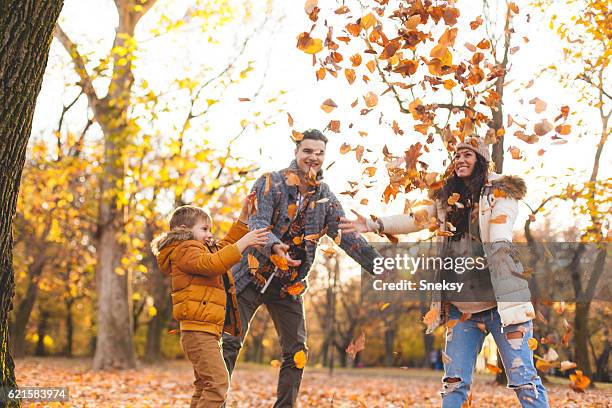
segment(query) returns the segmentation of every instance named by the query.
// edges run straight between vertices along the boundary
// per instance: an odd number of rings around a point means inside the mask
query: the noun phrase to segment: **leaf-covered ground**
[[[190,365],[184,361],[172,361],[152,366],[142,366],[135,370],[98,372],[90,371],[90,361],[82,359],[28,359],[16,361],[17,382],[22,386],[69,386],[70,402],[62,404],[23,404],[27,407],[45,406],[100,407],[187,407],[191,392],[192,373]],[[426,370],[378,369],[349,369],[337,370],[331,378],[326,369],[307,368],[302,384],[300,396],[301,407],[439,407],[440,373]],[[228,407],[233,408],[269,407],[273,405],[277,378],[277,368],[241,364],[235,375]],[[597,388],[588,390],[582,395],[569,389],[565,380],[554,379],[555,384],[548,385],[552,408],[591,407],[612,407],[612,386],[608,384],[597,384]],[[513,392],[501,386],[492,385],[493,376],[479,375],[473,388],[473,407],[487,407],[504,408],[519,407]]]

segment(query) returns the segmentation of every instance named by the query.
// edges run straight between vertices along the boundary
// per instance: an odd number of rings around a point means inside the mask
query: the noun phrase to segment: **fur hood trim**
[[[173,243],[178,242],[186,241],[195,239],[191,230],[183,229],[177,229],[163,234],[153,240],[151,244],[151,249],[153,253],[156,257],[158,256],[160,251],[165,247]]]
[[[527,189],[524,179],[518,176],[508,175],[501,175],[495,174],[494,177],[492,173],[489,177],[490,185],[495,189],[499,189],[510,197],[517,200],[521,200],[526,195]]]

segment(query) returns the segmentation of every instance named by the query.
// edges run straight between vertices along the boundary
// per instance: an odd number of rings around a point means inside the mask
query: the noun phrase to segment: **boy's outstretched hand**
[[[243,237],[239,239],[236,243],[241,253],[246,249],[251,246],[262,246],[266,244],[268,240],[269,230],[268,228],[260,228],[246,233]]]
[[[248,194],[244,201],[242,210],[239,217],[239,221],[244,223],[248,223],[249,216],[253,214],[257,211],[257,201],[255,192],[250,192],[252,193]]]

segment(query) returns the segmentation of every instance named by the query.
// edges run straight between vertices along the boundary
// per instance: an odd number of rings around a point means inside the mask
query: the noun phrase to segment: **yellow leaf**
[[[536,350],[538,346],[538,340],[535,338],[532,338],[528,339],[528,346],[530,350]]]
[[[361,28],[367,30],[376,24],[377,21],[375,16],[371,13],[368,13],[368,14],[362,17],[360,23]]]
[[[157,311],[156,307],[152,305],[153,306],[149,306],[148,311],[148,313],[149,317],[153,317],[157,315]]]
[[[296,368],[300,369],[304,368],[307,362],[307,357],[305,351],[301,350],[294,354],[294,361]]]

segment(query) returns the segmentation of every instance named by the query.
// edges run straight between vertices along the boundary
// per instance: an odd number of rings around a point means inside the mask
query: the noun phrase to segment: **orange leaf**
[[[365,30],[367,30],[375,25],[377,21],[376,17],[371,13],[368,13],[368,14],[362,17],[360,21],[360,26]]]
[[[366,333],[362,332],[359,338],[358,338],[353,342],[352,340],[346,350],[347,354],[354,360],[356,356],[357,353],[365,349],[365,334]]]
[[[292,130],[292,138],[294,142],[298,142],[302,140],[304,136],[303,133]]]
[[[322,80],[325,78],[326,74],[326,72],[325,68],[321,68],[316,71],[316,76],[317,80]]]
[[[553,129],[553,125],[545,119],[538,123],[534,126],[534,131],[536,135],[541,136],[545,135]]]
[[[327,113],[329,113],[333,111],[337,106],[337,105],[333,100],[328,98],[322,103],[321,108],[321,109]]]
[[[452,195],[448,197],[447,202],[450,205],[454,205],[459,201],[461,197],[459,193],[452,193]]]
[[[448,79],[443,82],[444,89],[450,90],[454,87],[456,86],[456,82],[451,79]]]
[[[547,106],[547,103],[544,101],[536,97],[529,101],[529,103],[534,105],[535,107],[535,111],[536,113],[540,113],[546,110]]]
[[[451,319],[453,320],[449,320],[446,325],[448,329],[452,329],[459,321],[458,319]]]
[[[367,69],[373,74],[376,68],[376,64],[374,60],[372,60],[367,63],[366,64]]]
[[[296,368],[300,369],[304,368],[307,362],[307,357],[305,351],[301,350],[294,354],[294,361]]]
[[[297,48],[304,52],[308,54],[315,54],[319,52],[323,49],[323,43],[321,39],[311,38],[308,32],[304,32],[298,35],[297,42]]]
[[[370,108],[374,107],[377,105],[378,101],[378,97],[375,93],[371,92],[368,92],[364,97],[365,102],[367,107]]]
[[[437,319],[439,319],[440,312],[438,308],[432,308],[424,315],[423,319],[423,323],[427,325],[427,326],[431,326]]]
[[[347,68],[344,71],[346,78],[349,84],[353,84],[356,78],[356,75],[355,70]]]
[[[301,282],[297,282],[287,288],[287,293],[291,295],[298,295],[302,293],[304,291],[305,287],[303,283]]]
[[[297,206],[295,203],[291,203],[293,204],[288,205],[287,210],[288,216],[293,219],[297,211]]]
[[[288,263],[286,258],[282,256],[275,254],[274,254],[270,256],[270,259],[273,264],[280,269],[284,271],[288,270]]]
[[[555,131],[561,135],[567,135],[571,133],[571,125],[565,124],[563,125],[559,125],[555,127]]]
[[[289,186],[296,186],[300,184],[300,179],[298,175],[292,172],[287,172],[286,177],[286,184]]]
[[[498,367],[498,366],[488,363],[486,365],[487,370],[488,370],[493,373],[497,374],[502,372],[501,368]]]
[[[259,262],[255,256],[250,253],[247,256],[248,266],[251,273],[255,273],[259,267]]]
[[[570,375],[570,388],[571,388],[578,392],[583,392],[588,387],[590,383],[590,379],[586,376],[585,376],[581,370],[576,370],[575,373]]]

